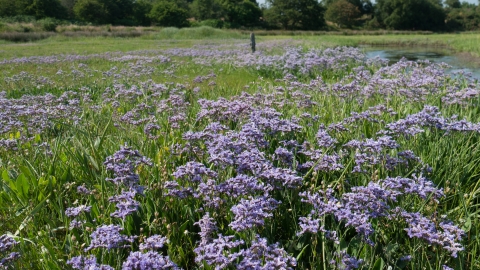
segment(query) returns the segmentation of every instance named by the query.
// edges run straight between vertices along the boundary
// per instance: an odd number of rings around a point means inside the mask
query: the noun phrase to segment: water
[[[390,60],[389,65],[398,62],[403,57],[411,61],[424,60],[428,60],[435,63],[445,63],[451,66],[447,71],[449,73],[454,74],[459,71],[471,73],[472,77],[480,81],[480,61],[472,61],[471,58],[454,54],[454,52],[448,49],[422,48],[389,47],[362,47],[365,51],[367,57],[370,58],[378,57]]]

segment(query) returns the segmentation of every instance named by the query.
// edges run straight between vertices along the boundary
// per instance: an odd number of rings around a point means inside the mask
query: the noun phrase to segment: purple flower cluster
[[[228,225],[235,231],[239,232],[259,226],[263,226],[265,222],[265,219],[273,216],[272,211],[275,210],[280,202],[266,196],[264,197],[255,198],[251,198],[248,200],[242,199],[239,203],[231,208],[232,212],[235,216],[234,220]]]
[[[104,164],[106,165],[107,170],[112,171],[115,177],[107,179],[107,181],[111,181],[116,185],[128,189],[122,191],[121,194],[110,197],[108,201],[116,203],[117,210],[110,216],[121,218],[124,220],[129,215],[137,211],[140,204],[134,200],[135,195],[139,194],[143,195],[144,187],[139,184],[140,179],[138,174],[134,171],[137,166],[144,165],[151,166],[152,164],[150,160],[143,156],[137,151],[125,146],[123,147],[113,155],[107,158]]]
[[[433,183],[422,176],[413,175],[412,179],[399,177],[393,178],[389,177],[376,183],[371,182],[365,187],[360,186],[352,188],[351,192],[344,193],[340,199],[335,198],[333,189],[329,189],[315,193],[301,193],[302,201],[314,206],[310,216],[300,218],[301,231],[297,234],[324,232],[330,233],[320,226],[320,218],[326,215],[332,215],[338,220],[343,222],[345,226],[351,226],[360,234],[367,243],[373,245],[372,241],[367,237],[374,233],[371,220],[383,218],[390,219],[399,216],[407,222],[409,228],[405,229],[410,237],[414,237],[426,240],[429,244],[436,244],[442,247],[454,257],[463,249],[460,243],[464,232],[450,222],[444,222],[439,225],[442,231],[438,230],[434,222],[418,213],[410,213],[398,207],[391,207],[399,200],[400,196],[414,195],[424,199],[430,198],[436,201],[444,196],[442,190],[434,187]]]
[[[397,207],[396,213],[393,213],[392,218],[400,217],[404,219],[408,226],[405,230],[410,238],[418,238],[426,241],[427,243],[437,245],[449,252],[452,257],[457,257],[458,252],[463,251],[464,247],[460,243],[465,233],[464,231],[456,226],[451,222],[441,222],[438,226],[431,220],[423,216],[419,213],[410,213]]]
[[[173,270],[181,270],[176,264],[172,262],[168,256],[164,256],[153,251],[149,251],[144,253],[138,251],[136,252],[131,252],[127,259],[124,262],[122,266],[122,270],[153,270],[157,269],[168,270],[172,269]]]
[[[91,241],[89,246],[84,250],[87,251],[98,248],[106,248],[109,250],[115,248],[123,248],[130,246],[126,243],[132,243],[136,237],[130,237],[120,234],[120,231],[124,229],[120,226],[114,225],[104,225],[97,228],[91,235]]]
[[[81,256],[78,256],[74,257],[67,261],[68,266],[70,264],[73,269],[82,270],[88,270],[92,269],[99,270],[114,270],[114,268],[108,265],[102,265],[97,263],[97,260],[94,255],[90,255],[87,257]]]
[[[11,236],[4,234],[0,236],[0,257],[0,268],[3,268],[8,269],[9,266],[12,262],[20,257],[20,253],[16,252],[11,252],[14,247],[14,246],[18,244],[18,242],[14,240]]]
[[[279,247],[279,244],[268,245],[267,240],[256,235],[249,248],[243,251],[242,257],[244,258],[236,265],[236,269],[242,269],[246,270],[248,269],[271,270],[283,269],[288,270],[293,269],[296,265],[296,259],[288,254],[283,248]]]
[[[91,206],[81,205],[77,207],[75,207],[67,208],[65,211],[65,215],[69,217],[76,217],[80,215],[82,213],[86,213],[90,212],[91,208]]]

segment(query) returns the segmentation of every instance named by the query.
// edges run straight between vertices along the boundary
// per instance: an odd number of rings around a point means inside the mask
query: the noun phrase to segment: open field
[[[32,43],[0,44],[0,189],[0,267],[22,269],[389,269],[480,269],[480,132],[480,92],[478,82],[465,74],[448,75],[443,65],[403,61],[391,66],[381,59],[367,60],[359,49],[335,46],[365,43],[399,42],[398,36],[304,36],[285,37],[257,36],[257,53],[250,53],[247,35],[214,33],[208,38],[196,39],[175,38],[176,32],[169,36],[145,36],[130,39],[106,37],[71,38],[55,37]],[[400,36],[407,43],[446,44],[461,51],[460,41],[446,39],[447,35],[412,36]],[[468,52],[478,54],[473,45],[479,35],[460,34]]]

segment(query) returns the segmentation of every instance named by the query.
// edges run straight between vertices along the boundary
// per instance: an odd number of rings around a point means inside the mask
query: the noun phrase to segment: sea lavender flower
[[[161,129],[159,125],[151,123],[147,123],[144,128],[144,133],[147,137],[148,138],[154,140],[158,139],[161,136],[156,134],[160,129]]]
[[[201,242],[198,246],[202,246],[207,244],[213,240],[213,233],[217,231],[219,229],[218,228],[214,219],[210,217],[210,213],[208,211],[199,221],[194,223],[194,225],[198,225],[200,227],[200,231],[199,234],[201,238]]]
[[[86,222],[87,221],[76,220],[78,219],[74,219],[70,222],[69,227],[70,231],[71,230],[76,228],[77,229],[83,228],[82,227]]]
[[[91,206],[81,205],[77,207],[75,207],[67,208],[65,211],[65,215],[69,217],[76,217],[80,215],[82,213],[89,213],[91,210]]]
[[[337,264],[337,268],[340,269],[345,270],[358,269],[364,262],[364,260],[360,259],[356,259],[356,258],[346,253],[346,251],[342,251],[336,255],[340,258],[340,263]]]
[[[72,266],[73,269],[84,270],[114,270],[114,268],[108,265],[101,265],[97,263],[96,258],[94,255],[90,255],[87,257],[80,255],[81,256],[72,257],[69,261],[68,259],[67,264]]]
[[[319,129],[316,135],[317,142],[320,147],[322,147],[329,148],[334,146],[337,141],[337,140],[331,137],[328,133],[324,126],[322,125]]]
[[[237,269],[241,269],[248,270],[252,269],[271,270],[283,269],[286,270],[294,269],[297,263],[295,258],[287,254],[287,252],[282,248],[278,244],[268,245],[266,238],[261,238],[257,235],[256,235],[249,248],[243,251],[242,261],[234,267]]]
[[[168,256],[164,256],[157,253],[153,251],[148,251],[147,253],[143,253],[138,251],[136,252],[131,252],[127,259],[124,262],[122,266],[122,270],[152,270],[159,269],[166,270],[173,269],[178,270],[182,269],[172,262]]]
[[[218,234],[218,238],[212,239],[208,242],[201,241],[198,246],[194,249],[195,255],[196,253],[195,262],[198,264],[206,264],[210,266],[214,267],[219,270],[224,269],[230,266],[243,254],[242,250],[238,252],[231,251],[239,246],[244,244],[244,240],[235,240],[233,236],[223,236],[222,234]]]
[[[85,184],[80,185],[82,186],[77,186],[77,193],[83,195],[89,195],[93,194],[93,191],[90,190],[85,187]]]
[[[18,242],[13,239],[14,238],[8,235],[4,234],[0,236],[0,255],[4,255],[4,254],[8,253],[5,257],[1,258],[0,256],[0,268],[8,268],[8,267],[12,262],[20,257],[20,253],[16,252],[11,252],[11,251]]]
[[[313,219],[312,214],[311,214],[306,217],[300,217],[299,220],[299,225],[301,229],[301,231],[297,233],[297,237],[298,236],[302,235],[308,232],[309,233],[316,234],[320,232],[324,233],[325,237],[330,240],[334,241],[334,243],[338,244],[340,243],[336,231],[325,230],[324,226],[320,226],[320,219]]]
[[[265,169],[260,173],[259,178],[265,181],[274,187],[278,189],[286,188],[297,188],[301,186],[303,181],[303,178],[299,176],[292,170],[284,168],[271,167]]]
[[[275,150],[274,159],[279,161],[283,163],[288,166],[291,166],[294,157],[293,153],[286,149],[282,147],[279,147]]]
[[[110,215],[113,217],[121,218],[121,219],[125,220],[126,216],[127,216],[137,211],[139,206],[140,206],[140,203],[134,200],[134,199],[136,192],[132,191],[122,191],[121,195],[116,195],[109,198],[109,202],[117,203],[116,204],[116,206],[117,210],[113,213]]]
[[[183,165],[177,168],[177,169],[173,174],[173,176],[177,179],[184,179],[190,182],[201,182],[203,177],[208,177],[213,178],[217,177],[217,173],[206,167],[204,164],[196,162],[189,162],[185,165]]]
[[[124,229],[120,226],[114,225],[102,225],[95,230],[91,235],[91,241],[89,247],[85,248],[85,252],[97,248],[106,248],[109,250],[115,248],[120,248],[127,247],[126,242],[132,243],[136,237],[130,237],[120,234],[120,231]]]
[[[139,249],[143,251],[144,250],[150,250],[161,249],[168,240],[167,237],[163,237],[159,235],[154,235],[149,237],[144,241],[144,242],[140,244]]]
[[[263,194],[272,190],[273,190],[273,187],[260,181],[255,177],[242,174],[238,174],[237,176],[228,179],[224,182],[216,186],[216,190],[221,193],[225,194],[232,197],[236,197],[244,195],[253,195],[257,193]]]
[[[117,185],[123,185],[131,190],[135,191],[137,193],[143,194],[144,187],[139,185],[139,176],[135,172],[135,167],[139,166],[143,164],[150,166],[152,165],[152,162],[147,158],[143,156],[136,150],[134,150],[126,146],[124,146],[118,151],[113,155],[108,157],[104,163],[107,170],[112,171],[114,175],[114,178],[108,178],[107,181],[110,181]]]
[[[439,246],[448,252],[449,252],[452,257],[456,258],[459,251],[464,251],[464,247],[460,243],[465,232],[450,222],[441,222],[439,226],[443,231],[438,230],[434,222],[418,213],[410,213],[400,208],[396,208],[394,212],[395,213],[404,218],[408,226],[405,230],[410,238],[418,238],[424,240],[430,244],[434,244]]]
[[[436,187],[433,182],[427,179],[421,175],[417,176],[412,174],[412,178],[408,178],[396,177],[394,178],[388,177],[385,179],[380,181],[381,186],[385,189],[401,192],[403,194],[414,194],[418,196],[423,199],[427,199],[430,195],[437,203],[440,198],[444,196],[443,190]]]
[[[264,196],[257,198],[251,198],[248,200],[243,199],[236,205],[231,208],[231,210],[235,216],[234,220],[228,225],[233,229],[238,232],[242,231],[258,226],[263,226],[266,218],[272,217],[273,215],[271,212],[276,209],[280,202],[274,199]]]

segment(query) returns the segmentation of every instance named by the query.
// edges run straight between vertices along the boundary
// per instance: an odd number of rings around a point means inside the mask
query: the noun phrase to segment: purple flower
[[[271,212],[277,208],[280,203],[274,199],[265,196],[257,198],[250,198],[249,200],[241,199],[240,203],[232,207],[231,210],[235,216],[234,220],[228,225],[233,229],[238,232],[242,231],[258,226],[263,226],[266,218],[272,217],[273,215]]]
[[[113,217],[121,218],[121,219],[125,220],[126,216],[127,216],[137,211],[140,204],[136,201],[134,199],[136,192],[132,191],[122,191],[121,195],[116,195],[109,198],[109,202],[117,203],[116,204],[116,206],[117,210],[113,213],[110,215]]]
[[[240,263],[236,265],[236,269],[245,269],[243,270],[251,269],[272,270],[283,269],[287,270],[292,269],[296,266],[296,259],[288,254],[283,248],[279,247],[279,244],[267,245],[267,239],[261,238],[257,235],[256,235],[249,248],[244,250],[242,258],[243,258]]]
[[[322,125],[319,129],[316,135],[317,142],[320,147],[323,147],[328,148],[333,147],[337,141],[337,140],[331,137],[327,132],[324,126]]]
[[[430,244],[434,244],[439,246],[450,253],[451,256],[456,258],[458,253],[459,252],[464,250],[463,246],[460,243],[465,232],[450,222],[443,222],[439,225],[442,231],[438,230],[434,222],[418,213],[410,213],[405,211],[400,208],[395,209],[395,211],[399,216],[404,218],[408,226],[405,230],[410,238],[418,238],[424,240]]]
[[[218,192],[226,194],[226,195],[236,197],[244,195],[253,195],[257,193],[263,194],[274,189],[267,184],[262,183],[255,177],[242,174],[238,174],[236,177],[230,178],[221,184],[217,185],[216,189]]]
[[[209,216],[211,215],[207,212],[199,221],[194,223],[194,225],[199,225],[200,229],[199,235],[201,236],[201,244],[199,245],[204,245],[212,241],[213,233],[217,231],[219,229],[218,228],[214,219]]]
[[[180,270],[181,269],[166,256],[161,255],[153,251],[150,251],[146,253],[138,252],[131,252],[127,259],[124,262],[122,266],[122,270],[149,270],[160,269],[158,270],[176,269]]]
[[[150,250],[161,249],[167,241],[168,241],[166,237],[163,237],[159,235],[154,235],[149,237],[144,241],[145,242],[140,244],[139,249],[143,251],[144,250]]]
[[[77,186],[77,193],[80,194],[85,195],[89,195],[93,194],[93,191],[90,190],[85,187],[85,184],[80,185],[82,186]]]
[[[20,253],[16,252],[9,252],[19,243],[13,239],[13,237],[4,234],[0,236],[0,255],[5,255],[3,254],[7,253],[9,254],[2,258],[0,256],[0,268],[3,268],[8,269],[9,266],[12,262],[20,257]]]
[[[75,207],[67,208],[65,211],[66,216],[71,217],[76,217],[80,215],[82,213],[87,213],[91,211],[91,206],[81,205],[77,207]]]
[[[113,155],[108,157],[104,163],[106,169],[113,172],[114,178],[107,179],[107,181],[111,181],[118,186],[123,185],[131,190],[135,191],[137,193],[143,194],[144,187],[139,185],[139,176],[135,172],[135,168],[143,164],[150,166],[152,165],[152,162],[147,158],[143,156],[136,150],[134,150],[126,146],[124,146],[118,151]]]
[[[198,246],[194,250],[196,255],[195,262],[200,265],[204,263],[217,269],[224,269],[232,265],[243,253],[243,251],[236,252],[231,251],[245,242],[242,240],[234,240],[234,236],[224,236],[219,234],[217,239],[212,239],[208,242],[200,242]]]
[[[179,167],[177,169],[173,174],[173,176],[177,179],[186,179],[187,181],[194,182],[201,182],[203,177],[209,177],[213,178],[217,177],[217,173],[211,170],[204,165],[204,164],[196,162],[188,162],[187,164]]]
[[[354,257],[348,254],[344,251],[343,251],[336,255],[341,259],[341,260],[339,264],[337,264],[337,268],[339,269],[346,270],[356,269],[360,267],[364,262],[362,259],[357,259]]]
[[[78,256],[74,257],[67,261],[67,264],[72,266],[73,269],[84,270],[88,270],[92,269],[97,270],[114,270],[114,268],[108,265],[100,265],[98,264],[94,255],[90,255],[87,257],[81,256]]]
[[[124,229],[119,226],[115,225],[104,225],[97,228],[91,235],[91,241],[89,247],[85,248],[85,252],[97,248],[106,248],[109,250],[115,248],[120,248],[127,247],[126,243],[132,243],[136,237],[128,237],[120,234],[120,231]]]

